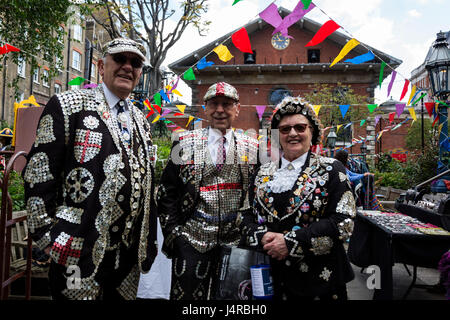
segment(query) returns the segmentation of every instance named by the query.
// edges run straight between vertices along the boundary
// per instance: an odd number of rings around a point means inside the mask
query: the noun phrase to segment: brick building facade
[[[194,69],[196,80],[186,81],[192,90],[192,106],[188,109],[195,116],[204,118],[203,103],[203,96],[210,85],[218,81],[225,81],[235,86],[240,94],[241,112],[234,125],[236,128],[257,130],[268,126],[268,121],[274,106],[281,100],[279,94],[285,92],[293,96],[302,95],[311,91],[310,85],[321,83],[336,86],[339,82],[343,86],[351,86],[355,93],[367,97],[367,103],[373,103],[374,89],[378,84],[381,61],[377,58],[366,63],[356,64],[340,62],[330,68],[330,64],[350,38],[339,32],[334,33],[321,43],[313,47],[305,47],[320,27],[319,23],[305,17],[289,28],[290,41],[281,41],[281,48],[276,48],[276,39],[272,36],[273,28],[261,19],[257,19],[244,26],[248,33],[254,54],[250,56],[238,50],[231,41],[232,32],[210,43],[173,63],[169,66],[175,73],[181,74],[221,43],[227,46],[234,57],[226,63],[220,60],[215,53],[207,55],[206,60],[215,64],[202,70]],[[367,45],[359,45],[341,61],[366,53],[369,49],[395,69],[402,61]],[[369,153],[375,153],[375,139],[376,129],[373,121],[368,121],[367,125],[361,128],[357,125],[353,125],[353,137],[363,137],[371,135],[367,148]],[[268,105],[261,121],[259,121],[255,105]],[[170,119],[182,126],[186,125],[186,120],[175,117]],[[285,17],[290,11],[280,8],[280,16]],[[384,77],[390,76],[391,68],[385,68]],[[360,153],[359,146],[355,146],[351,152]],[[208,126],[203,121],[202,126]]]

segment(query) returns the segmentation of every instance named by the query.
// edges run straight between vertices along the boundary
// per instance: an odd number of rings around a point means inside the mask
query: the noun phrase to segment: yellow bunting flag
[[[187,105],[176,105],[176,106],[181,113],[184,113],[186,106]]]
[[[157,122],[160,118],[160,117],[159,113],[152,122],[153,123]]]
[[[355,47],[360,44],[360,42],[353,38],[354,39],[349,40],[345,46],[343,48],[339,54],[334,60],[330,66],[331,67],[335,64],[341,60]]]
[[[219,59],[225,62],[226,62],[232,59],[233,57],[233,55],[232,55],[227,47],[221,44],[212,50],[218,55]]]
[[[444,123],[441,123],[438,128],[438,134],[439,136],[443,127]]]
[[[166,86],[167,91],[169,91],[181,97],[183,96],[177,89],[173,89],[172,91],[172,87],[169,85]]]
[[[336,133],[340,131],[338,130],[343,126],[341,125],[337,125],[337,128]]]
[[[378,140],[379,140],[384,132],[385,131],[381,131],[378,136],[377,139]]]
[[[321,105],[314,105],[313,107],[314,111],[318,117],[319,114],[319,110],[320,112]]]
[[[408,108],[410,114],[414,121],[418,120],[417,119],[414,107],[410,107],[412,108]]]
[[[189,119],[187,124],[186,126],[187,128],[190,123],[195,117],[193,116],[189,116]]]
[[[410,105],[410,103],[415,94],[416,90],[416,86],[414,85],[413,85],[409,98],[407,105]]]

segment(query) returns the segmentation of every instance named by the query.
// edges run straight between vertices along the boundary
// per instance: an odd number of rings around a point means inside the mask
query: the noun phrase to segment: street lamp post
[[[443,146],[443,144],[448,137],[448,126],[447,121],[448,113],[447,106],[449,103],[448,99],[450,94],[449,84],[450,50],[446,38],[446,34],[442,32],[438,32],[436,41],[433,44],[432,50],[425,65],[429,75],[433,95],[439,99],[438,106],[439,124],[442,126],[439,138],[439,148],[438,175],[448,169],[450,153]],[[444,176],[433,185],[432,184],[431,192],[446,192],[447,190],[444,179],[448,180],[449,176]]]
[[[142,70],[142,74],[138,83],[134,89],[133,91],[134,99],[140,102],[137,106],[142,110],[143,108],[143,103],[140,101],[147,98],[149,93],[150,73],[150,72],[152,68],[150,65],[145,65]]]
[[[331,128],[329,133],[327,137],[327,146],[329,147],[330,151],[330,157],[334,157],[334,150],[337,138],[337,136],[334,130],[334,128]]]

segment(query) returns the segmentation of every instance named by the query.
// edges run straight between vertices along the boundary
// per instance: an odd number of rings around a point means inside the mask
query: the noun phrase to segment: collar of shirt
[[[308,152],[305,152],[303,155],[297,158],[291,162],[285,159],[284,156],[282,157],[281,161],[281,165],[280,169],[284,169],[286,167],[291,163],[294,167],[296,171],[300,170],[303,166],[305,162],[308,155]]]
[[[221,132],[219,130],[209,127],[208,138],[208,145],[214,145],[218,143],[219,141],[223,136]],[[234,130],[230,129],[226,131],[225,138],[226,136],[225,146],[227,149],[227,144],[228,146],[230,140],[233,136],[233,131]]]
[[[108,89],[108,88],[103,81],[102,85],[106,100],[109,106],[111,111],[114,111],[114,114],[117,115],[118,108],[117,105],[118,101],[119,103],[120,98],[118,97]],[[124,111],[128,111],[128,99],[129,98],[125,99],[125,104]]]
[[[223,136],[221,132],[219,130],[209,127],[208,134],[208,148],[213,162],[216,163],[217,157],[217,153],[219,141]],[[229,145],[230,145],[229,140],[230,142],[233,137],[233,130],[229,129],[225,135],[226,139],[225,144],[225,149],[226,153],[228,153]]]

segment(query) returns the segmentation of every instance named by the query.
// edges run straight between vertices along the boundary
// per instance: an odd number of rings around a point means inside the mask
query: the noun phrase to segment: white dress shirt
[[[208,147],[213,163],[216,164],[217,158],[218,149],[220,144],[220,140],[223,136],[220,130],[214,129],[210,127],[209,126],[208,139]],[[228,155],[229,144],[230,146],[229,140],[230,142],[233,137],[233,129],[228,129],[225,135],[226,139],[225,144],[225,150]]]
[[[104,82],[103,81],[102,85],[106,100],[108,104],[111,111],[111,115],[113,116],[116,121],[118,121],[117,116],[118,112],[118,108],[117,104],[121,99],[118,97],[108,89]],[[130,113],[128,105],[129,101],[129,97],[125,99],[124,114],[126,115],[127,119],[127,129],[131,136],[131,133],[132,129],[131,124]]]
[[[272,181],[267,182],[266,186],[270,188],[273,193],[279,193],[287,191],[292,189],[294,185],[297,180],[303,166],[308,156],[308,151],[301,156],[297,158],[291,162],[287,160],[283,156],[281,160],[281,165],[274,174]]]

